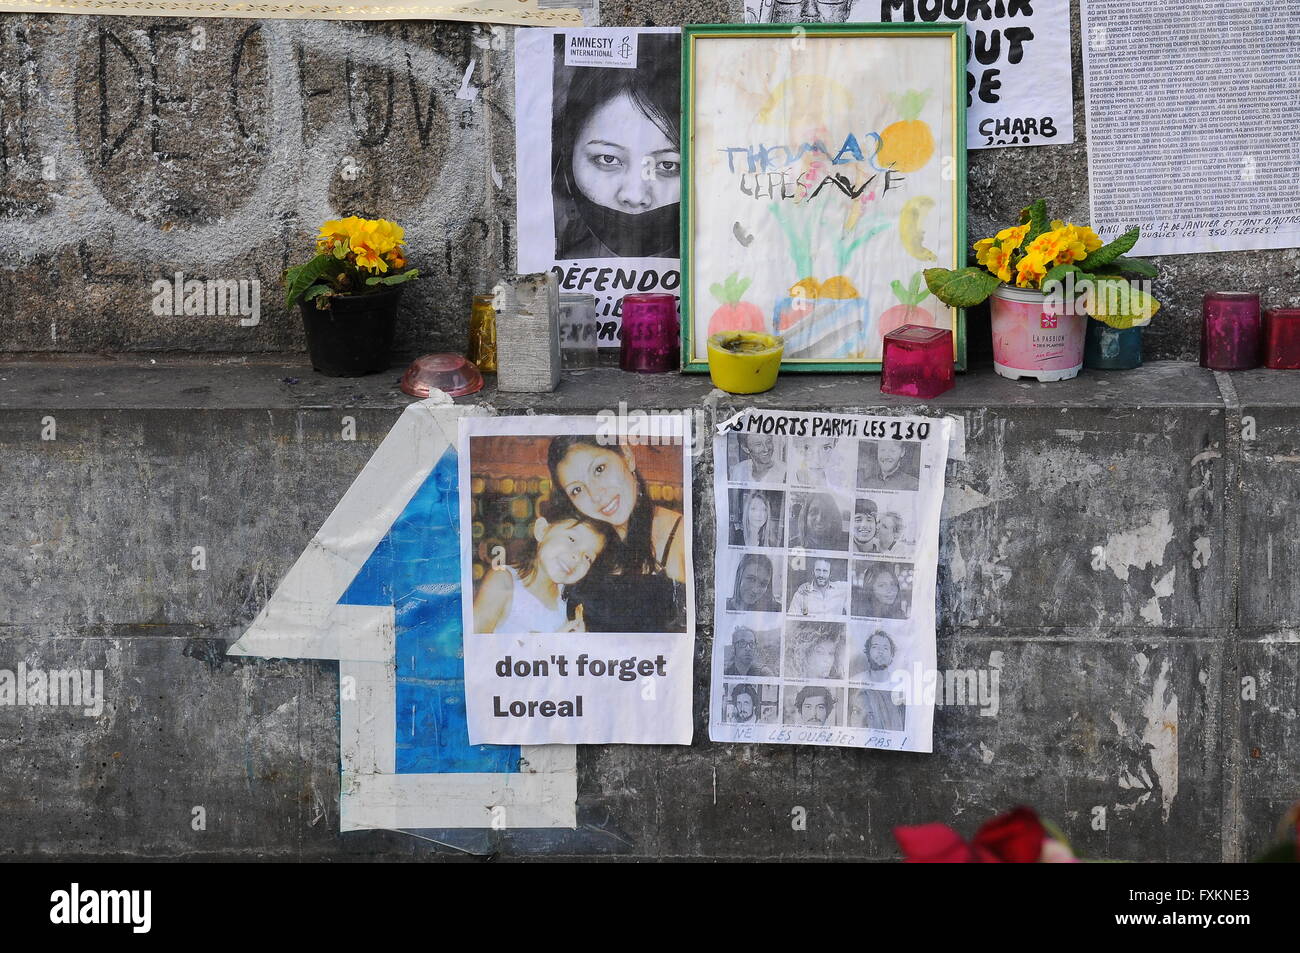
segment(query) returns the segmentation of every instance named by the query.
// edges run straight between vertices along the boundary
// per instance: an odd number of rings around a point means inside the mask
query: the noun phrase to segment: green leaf
[[[1022,249],[1048,229],[1049,223],[1045,199],[1041,198],[1020,211],[1020,224],[1029,224],[1030,228],[1021,245]]]
[[[726,286],[721,283],[714,283],[708,286],[710,291],[715,298],[723,303],[728,303]]]
[[[1065,276],[1070,273],[1082,273],[1082,269],[1077,265],[1069,263],[1057,265],[1047,271],[1042,280],[1041,284],[1046,285],[1050,282],[1059,282],[1064,280]]]
[[[1156,266],[1142,259],[1129,258],[1124,256],[1118,256],[1109,263],[1122,272],[1152,279],[1158,277],[1158,270]]]
[[[981,267],[968,267],[963,269],[953,270],[938,268],[925,269],[924,275],[929,291],[942,301],[951,306],[965,308],[972,307],[985,301],[996,289],[1000,283],[998,278]]]
[[[1107,276],[1090,278],[1080,282],[1083,292],[1079,306],[1094,318],[1112,327],[1120,330],[1148,325],[1161,305],[1152,296],[1136,287],[1128,279]]]
[[[1098,269],[1109,265],[1133,248],[1139,237],[1139,228],[1133,228],[1113,241],[1090,253],[1079,263],[1082,270],[1095,273]]]
[[[387,285],[389,286],[401,284],[418,276],[418,269],[409,269],[409,270],[393,274],[369,276],[366,280],[367,286]]]
[[[312,300],[324,294],[332,293],[333,289],[325,284],[314,284],[302,294],[302,300]]]
[[[287,287],[286,308],[291,308],[301,295],[321,278],[337,273],[338,263],[332,255],[320,254],[303,264],[286,270],[284,280]]]

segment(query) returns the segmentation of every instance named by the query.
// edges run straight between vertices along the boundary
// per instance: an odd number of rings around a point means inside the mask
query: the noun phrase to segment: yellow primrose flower
[[[362,246],[353,248],[356,258],[356,262],[359,267],[382,273],[388,271],[388,264],[378,252],[362,244]]]
[[[1017,268],[1016,285],[1020,287],[1038,287],[1047,270],[1047,264],[1040,256],[1033,254],[1027,254],[1020,261]]]
[[[400,226],[385,220],[359,220],[352,235],[352,246],[354,250],[361,246],[367,247],[378,254],[386,253],[401,243],[403,232]]]
[[[989,251],[997,242],[997,238],[985,238],[974,243],[973,248],[977,256],[977,262],[982,265],[986,263],[986,258]]]
[[[1102,239],[1088,226],[1073,226],[1076,235],[1082,242],[1085,248],[1086,253],[1090,253],[1099,249],[1104,243]]]
[[[1006,228],[997,233],[996,240],[1008,251],[1013,251],[1019,247],[1029,230],[1029,224]]]
[[[317,252],[321,254],[330,253],[339,259],[345,256],[350,245],[351,233],[346,220],[331,220],[324,223],[320,228],[317,240]]]
[[[1026,253],[1038,257],[1045,263],[1054,261],[1065,246],[1069,237],[1069,232],[1063,228],[1042,233],[1026,247]]]
[[[1012,251],[995,245],[989,252],[985,260],[981,263],[994,275],[1004,282],[1010,281],[1011,275],[1010,266]]]

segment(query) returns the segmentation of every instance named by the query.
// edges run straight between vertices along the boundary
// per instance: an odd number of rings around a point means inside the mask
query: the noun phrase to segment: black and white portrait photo
[[[637,37],[635,69],[618,66],[566,65],[564,34],[555,37],[551,160],[556,259],[629,258],[678,258],[679,243],[679,207],[681,192],[680,113],[680,38],[677,34],[641,33]],[[627,42],[624,38],[610,36],[610,43]]]

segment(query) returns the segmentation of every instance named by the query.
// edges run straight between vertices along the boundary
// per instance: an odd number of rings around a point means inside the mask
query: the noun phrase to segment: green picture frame
[[[847,278],[837,283],[835,276],[819,282],[815,275],[800,276],[784,299],[770,295],[719,317],[720,308],[705,316],[699,304],[706,292],[727,301],[754,280],[726,274],[720,261],[734,262],[740,255],[768,288],[785,287],[775,268],[798,271],[833,244],[831,260],[854,265],[859,274],[877,253],[870,244],[874,236],[888,232],[883,197],[873,224],[861,227],[863,211],[852,218],[851,241],[842,239],[852,213],[845,207],[842,224],[832,223],[833,242],[807,237],[817,229],[790,220],[799,212],[798,202],[807,199],[804,209],[821,196],[812,184],[821,171],[800,173],[792,186],[790,171],[813,156],[823,156],[833,187],[827,191],[827,201],[867,204],[876,199],[876,185],[865,191],[873,173],[901,191],[899,166],[914,164],[920,152],[913,147],[906,161],[877,162],[885,142],[878,130],[845,130],[849,139],[835,135],[810,143],[798,136],[768,164],[776,145],[756,134],[743,145],[723,148],[728,166],[724,173],[714,151],[706,162],[697,155],[697,148],[716,150],[717,123],[710,121],[704,136],[697,136],[697,119],[718,119],[720,89],[736,89],[736,81],[697,75],[703,61],[737,55],[735,44],[722,54],[717,41],[749,41],[754,48],[745,50],[745,65],[764,62],[762,53],[770,53],[774,65],[782,55],[795,62],[790,51],[797,42],[813,63],[853,62],[842,43],[822,47],[831,57],[821,57],[815,44],[824,38],[898,41],[898,57],[916,56],[923,48],[926,57],[950,66],[950,82],[941,83],[940,102],[934,103],[933,91],[871,91],[877,102],[882,95],[910,110],[920,96],[930,116],[941,115],[940,135],[930,137],[935,149],[925,164],[941,163],[942,186],[937,198],[919,197],[941,210],[940,251],[934,252],[916,238],[916,206],[894,213],[898,248],[886,246],[892,262],[915,257],[915,269],[890,281],[889,287],[910,315],[917,312],[904,302],[925,290],[923,280],[917,287],[917,275],[926,267],[958,268],[966,265],[966,74],[965,25],[961,23],[862,23],[858,24],[730,24],[686,25],[682,35],[682,179],[684,187],[681,204],[681,365],[684,373],[708,371],[705,342],[709,328],[730,325],[754,329],[760,315],[766,330],[785,335],[788,349],[781,370],[799,372],[879,372],[880,358],[866,359],[873,346],[878,350],[881,322],[889,323],[879,303],[873,306]],[[785,95],[780,115],[790,116],[800,94],[815,112],[818,105],[839,96],[833,107],[843,115],[863,85],[853,82],[839,83],[839,73],[829,78],[783,70],[779,64],[766,67],[773,75],[747,81],[762,83],[761,89],[750,89],[747,101],[736,100],[741,115],[762,119],[770,115],[766,107],[753,114],[754,92]],[[966,370],[966,332],[964,311],[947,307],[929,295],[928,304],[934,324],[953,329],[955,367]],[[751,257],[749,251],[760,231],[721,212],[738,207],[732,188],[757,198],[765,188],[773,199],[757,213],[763,223],[762,242]],[[772,176],[762,183],[745,178],[755,174],[755,160],[769,172],[781,171],[780,194],[775,196]],[[906,51],[901,40],[926,38],[930,44]],[[775,262],[778,235],[786,244],[784,263]],[[889,48],[873,41],[869,51],[876,58]],[[705,240],[700,227],[708,228],[709,252],[696,247]],[[915,171],[933,182],[936,168]],[[878,275],[871,278],[875,291],[888,275]],[[853,168],[834,172],[840,158]],[[701,99],[707,99],[708,117],[701,117]],[[816,354],[819,346],[837,352],[831,356]],[[742,250],[730,247],[727,236],[732,235]],[[796,165],[782,166],[780,160],[794,157]],[[820,211],[817,223],[824,226],[826,212]],[[882,270],[888,268],[885,255],[879,256]],[[942,52],[935,48],[940,39],[947,44]],[[894,147],[884,159],[903,152]],[[803,297],[810,288],[817,292],[816,297]],[[791,342],[797,338],[798,350],[791,352]],[[701,189],[707,189],[708,198],[701,202]],[[822,333],[829,326],[838,337]],[[932,260],[912,252],[939,256]],[[950,143],[951,156],[941,152]],[[827,95],[819,84],[836,92]],[[764,44],[786,44],[783,49]],[[857,180],[847,173],[858,171]]]

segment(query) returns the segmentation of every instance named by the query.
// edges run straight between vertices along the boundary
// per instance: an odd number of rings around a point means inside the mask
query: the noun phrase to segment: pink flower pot
[[[1003,284],[994,292],[990,304],[995,370],[999,375],[1012,379],[1029,378],[1047,382],[1074,378],[1082,367],[1086,333],[1087,314],[1065,302],[1049,301],[1045,293]]]

